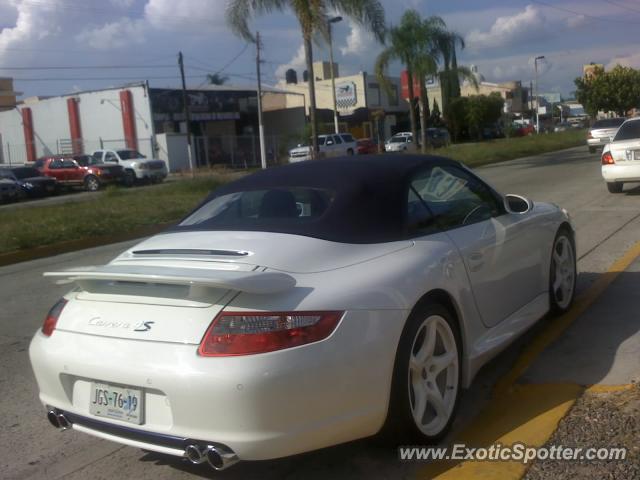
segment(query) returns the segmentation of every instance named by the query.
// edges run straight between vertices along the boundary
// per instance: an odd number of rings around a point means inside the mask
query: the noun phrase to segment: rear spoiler
[[[57,283],[61,284],[74,282],[82,286],[82,282],[101,281],[117,281],[213,287],[255,294],[271,294],[289,290],[296,285],[296,279],[287,274],[278,272],[247,272],[194,268],[180,268],[152,266],[120,265],[107,265],[103,266],[79,267],[63,271],[45,272],[43,276],[59,279]]]

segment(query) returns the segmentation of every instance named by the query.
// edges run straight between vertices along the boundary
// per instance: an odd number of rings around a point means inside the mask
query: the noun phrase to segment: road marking
[[[505,445],[521,442],[529,446],[538,447],[544,445],[556,429],[559,423],[580,396],[587,390],[591,392],[610,392],[632,388],[626,385],[594,385],[587,387],[569,383],[553,384],[516,384],[517,379],[526,371],[536,358],[603,294],[610,284],[640,256],[640,241],[634,245],[579,297],[571,310],[549,323],[521,353],[511,369],[497,382],[491,399],[488,404],[462,432],[450,443],[464,443],[470,446],[485,447],[498,443]],[[523,476],[529,466],[515,462],[464,462],[442,461],[428,464],[418,471],[417,478],[445,480],[490,479],[518,480]]]

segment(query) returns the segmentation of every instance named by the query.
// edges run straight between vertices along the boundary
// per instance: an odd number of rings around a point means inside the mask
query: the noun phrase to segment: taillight
[[[222,312],[214,320],[208,329],[199,347],[198,352],[201,356],[227,356],[257,354],[290,348],[315,342],[325,339],[333,332],[342,317],[343,312],[331,311],[329,312]]]
[[[48,313],[46,318],[42,327],[42,333],[47,336],[51,336],[56,326],[59,317],[63,309],[67,302],[63,297],[52,307]]]
[[[603,153],[601,161],[602,161],[602,165],[608,165],[615,164],[615,162],[611,152],[606,152],[604,153]]]

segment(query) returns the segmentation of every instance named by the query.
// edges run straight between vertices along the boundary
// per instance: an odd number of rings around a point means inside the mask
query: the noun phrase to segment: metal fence
[[[214,136],[198,136],[193,139],[195,160],[198,167],[208,167],[218,165],[225,165],[235,168],[248,168],[261,166],[261,162],[259,136],[255,135],[218,135]],[[265,152],[268,165],[275,165],[283,162],[288,156],[288,149],[295,145],[295,141],[288,137],[273,135],[266,135],[265,140]]]

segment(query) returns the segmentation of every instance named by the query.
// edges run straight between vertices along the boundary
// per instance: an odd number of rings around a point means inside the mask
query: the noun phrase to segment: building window
[[[399,104],[398,87],[395,83],[390,86],[389,99],[389,106],[398,106]]]
[[[369,83],[368,85],[369,93],[369,97],[371,106],[380,106],[381,104],[380,91],[380,87],[378,83]]]

